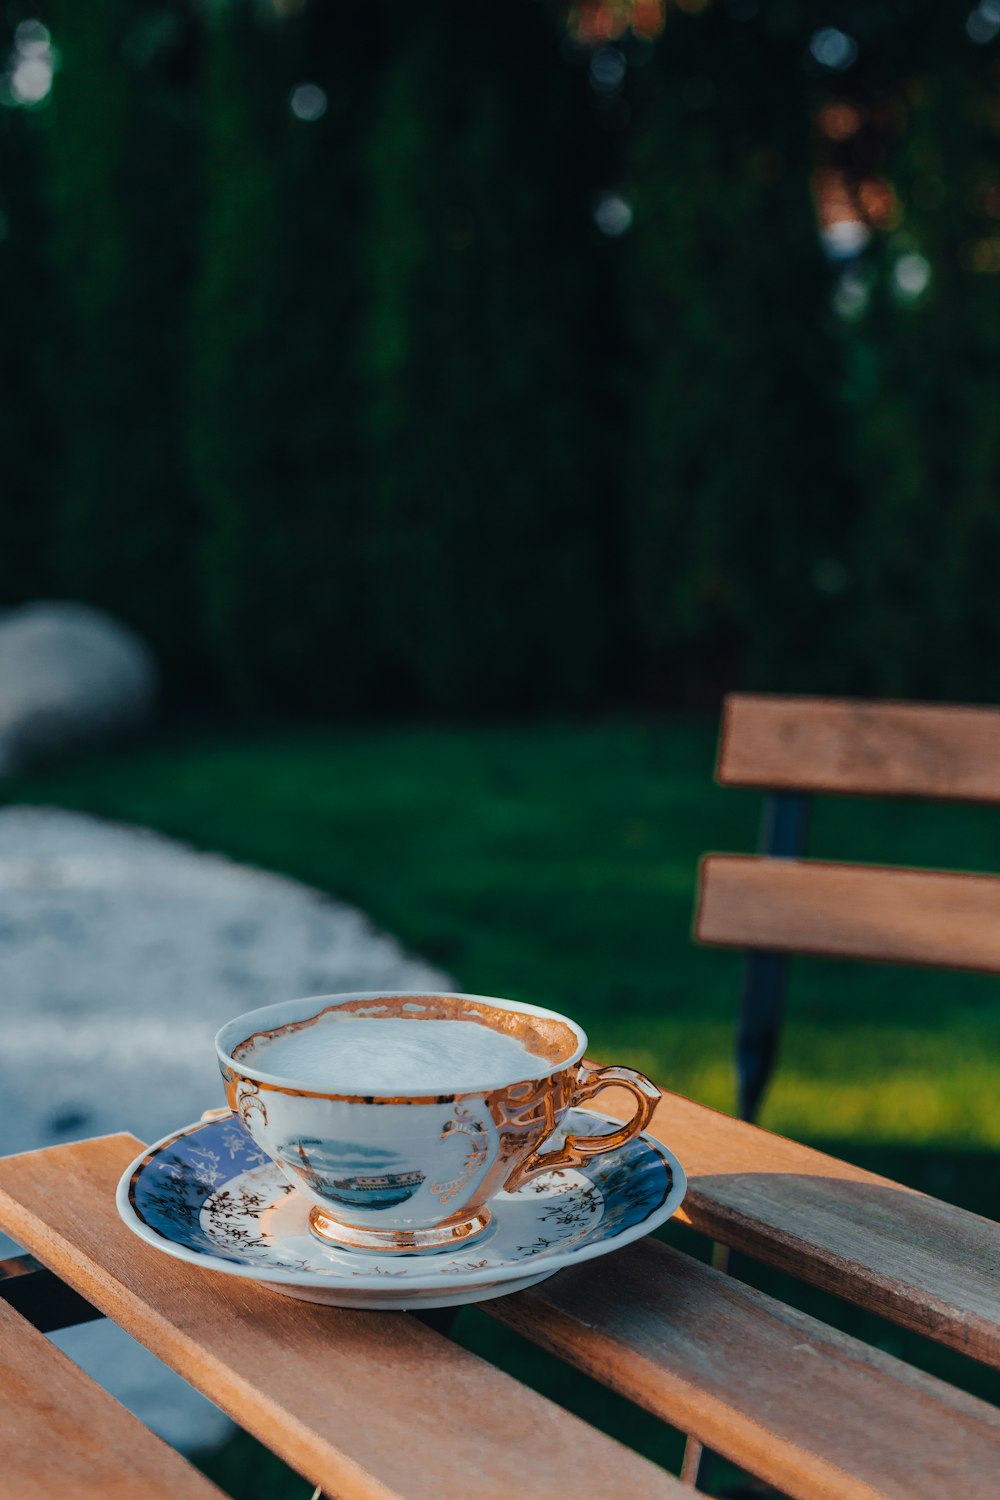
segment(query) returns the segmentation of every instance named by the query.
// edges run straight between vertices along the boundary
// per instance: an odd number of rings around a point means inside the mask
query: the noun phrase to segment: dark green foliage
[[[49,589],[97,602],[119,612],[152,638],[169,668],[178,670],[197,648],[196,620],[191,615],[193,506],[182,438],[186,327],[182,311],[189,297],[193,254],[192,175],[193,139],[190,26],[181,7],[124,6],[120,0],[99,0],[85,7],[54,0],[48,17],[62,63],[44,139],[47,161],[40,180],[52,227],[45,246],[56,283],[56,314],[42,326],[55,331],[53,358],[60,374],[48,420],[60,435],[60,460],[53,487]]]
[[[200,556],[210,645],[230,692],[245,704],[268,700],[315,707],[376,702],[385,691],[410,703],[451,706],[575,698],[594,689],[598,677],[602,602],[596,578],[579,359],[574,356],[581,274],[572,257],[584,213],[567,112],[581,114],[587,99],[552,66],[556,40],[530,7],[521,28],[503,32],[474,10],[436,27],[400,4],[357,15],[315,7],[287,26],[262,28],[242,7],[221,10],[209,30],[205,78],[205,204],[193,337],[192,461],[207,520]],[[330,103],[322,121],[301,123],[288,112],[289,90],[304,78],[323,87]]]
[[[191,457],[195,481],[204,506],[204,538],[199,554],[209,647],[231,699],[246,705],[267,701],[312,708],[359,701],[366,671],[364,558],[361,554],[365,493],[357,362],[360,247],[357,234],[362,186],[358,133],[368,90],[363,58],[371,39],[350,10],[317,7],[293,24],[261,26],[243,6],[219,9],[208,33],[205,72],[204,210],[192,337]],[[320,121],[302,122],[289,109],[289,92],[305,78],[326,90],[330,108]]]
[[[62,59],[51,103],[0,113],[0,205],[10,225],[2,257],[0,592],[4,601],[57,593],[104,603],[149,636],[179,698],[220,697],[242,708],[479,710],[644,701],[703,702],[730,685],[996,698],[1000,360],[999,43],[975,47],[965,32],[967,6],[923,0],[761,3],[717,0],[695,16],[671,5],[658,46],[622,40],[631,63],[621,97],[598,97],[587,80],[588,54],[566,42],[561,8],[527,0],[506,6],[222,0],[195,8],[184,0],[51,0],[42,10]],[[890,180],[899,201],[857,269],[849,308],[818,244],[811,183],[817,168],[843,157],[815,127],[824,102],[853,100],[866,119],[864,174]],[[841,74],[808,63],[810,36],[829,24],[848,29],[860,45],[856,66]],[[630,232],[611,239],[593,227],[594,203],[619,190],[635,210]],[[296,119],[289,98],[302,82],[325,91],[322,118]],[[908,255],[930,263],[928,289],[901,293],[898,269]]]
[[[901,223],[880,247],[870,310],[852,326],[846,339],[850,374],[846,398],[854,429],[852,480],[867,500],[853,566],[857,584],[851,602],[854,626],[864,637],[881,639],[882,650],[867,657],[866,689],[882,693],[998,699],[996,663],[1000,649],[1000,275],[1000,175],[996,165],[1000,128],[1000,79],[994,46],[986,66],[970,67],[969,47],[950,7],[928,27],[936,61],[933,74],[898,78],[892,96],[902,116],[885,166],[906,208]],[[928,289],[913,301],[901,297],[890,270],[903,254],[925,255],[932,271]]]
[[[683,15],[673,19],[661,66],[640,74],[637,102],[643,113],[629,164],[628,183],[635,202],[635,227],[624,253],[623,286],[639,364],[629,455],[629,554],[637,636],[650,654],[652,670],[683,680],[693,663],[722,683],[743,669],[749,682],[784,688],[831,685],[830,639],[840,623],[816,588],[816,575],[851,515],[837,402],[840,353],[831,324],[829,272],[823,263],[809,193],[810,143],[801,126],[807,115],[796,48],[746,26],[737,29],[716,14],[709,38],[704,24]],[[776,71],[785,79],[781,89],[761,86]]]
[[[580,348],[588,301],[586,173],[575,153],[588,139],[589,119],[579,80],[558,64],[553,35],[529,5],[503,26],[482,7],[462,7],[445,27],[428,26],[426,11],[394,9],[394,56],[381,82],[366,149],[372,190],[365,242],[365,284],[370,311],[361,352],[372,468],[371,570],[379,657],[390,678],[411,700],[447,707],[577,700],[599,685],[605,609],[598,576],[594,484]]]
[[[36,116],[5,108],[0,111],[0,464],[0,602],[21,602],[51,587],[46,561],[47,501],[51,491],[52,424],[47,412],[51,388],[47,331],[53,312],[54,289],[37,253],[44,234],[43,212],[35,187],[43,141]],[[0,49],[10,46],[11,28],[0,24]]]

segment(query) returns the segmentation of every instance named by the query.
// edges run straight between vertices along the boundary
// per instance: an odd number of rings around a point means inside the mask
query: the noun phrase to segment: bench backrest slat
[[[704,943],[748,949],[735,1050],[739,1114],[754,1119],[775,1063],[790,953],[799,953],[1000,973],[1000,877],[804,861],[810,794],[905,796],[987,803],[1000,802],[1000,708],[742,694],[729,695],[724,706],[716,776],[721,785],[759,788],[766,793],[760,858],[709,855],[702,861],[694,935]]]
[[[700,942],[724,946],[1000,973],[1000,877],[748,856],[708,855],[702,862],[695,934]]]
[[[898,795],[991,802],[1000,801],[1000,709],[989,708],[735,694],[728,696],[724,709],[717,773],[719,782],[726,785],[845,794]]]

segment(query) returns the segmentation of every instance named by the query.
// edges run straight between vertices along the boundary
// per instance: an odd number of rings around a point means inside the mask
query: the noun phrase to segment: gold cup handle
[[[636,1112],[630,1120],[610,1133],[596,1136],[571,1134],[560,1149],[544,1153],[537,1148],[512,1171],[505,1184],[505,1191],[514,1192],[533,1176],[565,1167],[577,1167],[589,1158],[620,1147],[644,1129],[650,1122],[661,1093],[651,1081],[637,1071],[621,1066],[594,1067],[584,1062],[571,1103],[576,1107],[608,1087],[622,1086],[633,1094],[637,1103]]]

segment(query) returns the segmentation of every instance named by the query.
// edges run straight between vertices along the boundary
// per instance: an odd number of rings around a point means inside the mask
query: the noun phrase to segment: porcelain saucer
[[[467,1247],[435,1254],[379,1255],[323,1245],[308,1229],[308,1203],[255,1143],[235,1116],[190,1125],[146,1150],[125,1170],[116,1194],[120,1216],[135,1234],[161,1251],[216,1272],[256,1280],[287,1296],[335,1305],[383,1309],[432,1308],[475,1302],[521,1290],[572,1264],[609,1253],[645,1235],[670,1217],[683,1199],[686,1183],[680,1163],[660,1142],[644,1134],[578,1168],[543,1173],[514,1194],[500,1192],[490,1201],[494,1221],[488,1233]],[[618,1123],[590,1110],[571,1110],[559,1134],[605,1134]]]

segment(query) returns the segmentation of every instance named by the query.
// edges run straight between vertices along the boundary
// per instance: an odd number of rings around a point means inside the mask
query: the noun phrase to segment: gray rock
[[[37,602],[0,613],[0,775],[16,773],[38,757],[104,739],[139,725],[149,716],[156,694],[157,670],[151,652],[131,630],[103,612],[81,603]]]
[[[212,1044],[215,1030],[246,1009],[298,995],[369,989],[452,989],[452,981],[375,929],[363,914],[293,881],[194,850],[152,833],[54,809],[0,808],[0,1155],[106,1133],[130,1131],[148,1143],[198,1118],[203,1110],[225,1103]],[[166,1439],[188,1450],[211,1445],[230,1429],[223,1415],[112,1325],[99,1323],[65,1331],[55,1341]],[[0,1256],[11,1250],[0,1234]]]

